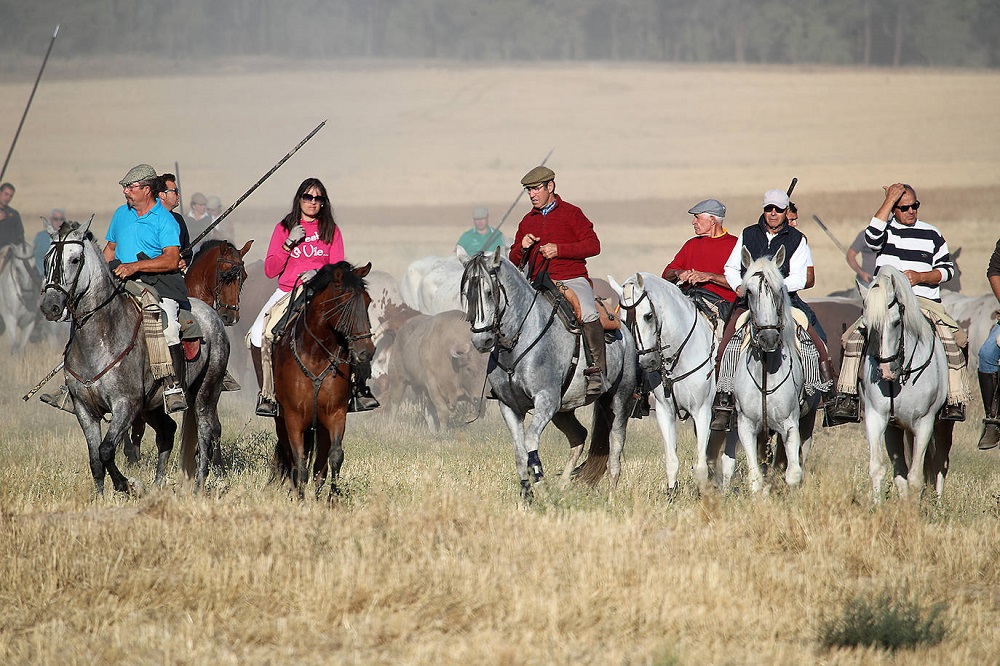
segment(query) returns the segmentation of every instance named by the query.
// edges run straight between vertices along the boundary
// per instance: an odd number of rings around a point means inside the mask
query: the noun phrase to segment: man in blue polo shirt
[[[164,406],[167,413],[182,411],[188,407],[184,391],[185,372],[185,360],[180,338],[178,312],[181,306],[189,310],[188,294],[180,269],[180,227],[170,212],[160,204],[158,197],[163,184],[152,166],[141,164],[132,168],[120,182],[126,201],[113,215],[106,237],[107,243],[103,252],[115,275],[121,279],[134,280],[154,287],[160,298],[160,306],[166,317],[167,323],[164,334],[173,368],[173,375],[164,378]]]

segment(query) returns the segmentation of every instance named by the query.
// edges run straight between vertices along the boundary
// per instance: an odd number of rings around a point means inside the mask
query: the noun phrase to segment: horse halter
[[[224,285],[228,284],[237,283],[238,287],[238,294],[241,293],[246,277],[245,266],[243,260],[239,255],[239,251],[231,244],[227,244],[226,250],[236,250],[237,259],[230,258],[220,250],[216,266],[216,282],[213,295],[214,299],[213,307],[220,315],[224,312],[233,312],[237,322],[240,316],[240,303],[238,297],[235,305],[223,301],[221,292]]]
[[[756,317],[756,312],[751,308],[750,324],[751,328],[751,342],[755,348],[761,349],[760,338],[760,334],[771,329],[780,333],[784,330],[783,308],[777,307],[777,323],[772,325],[762,325],[757,322]],[[778,299],[771,286],[766,280],[763,272],[758,272],[749,277],[750,279],[757,278],[759,282],[758,297],[766,290],[773,302],[778,303]]]
[[[885,306],[887,311],[895,306],[899,308],[900,322],[900,331],[899,338],[895,353],[884,357],[878,354],[882,351],[880,345],[877,345],[877,351],[871,351],[873,348],[869,337],[869,352],[874,360],[879,364],[886,363],[891,363],[897,361],[902,362],[904,357],[905,350],[903,325],[905,310],[905,306],[894,293],[892,301]],[[879,287],[876,284],[873,289]]]
[[[639,357],[654,353],[659,355],[660,362],[658,367],[662,370],[666,363],[663,352],[669,348],[669,345],[665,345],[657,344],[651,347],[645,347],[642,341],[642,337],[639,331],[639,325],[633,315],[629,328],[636,342],[637,353]],[[621,304],[621,307],[627,311],[631,312],[641,303],[645,300],[649,300],[650,315],[654,326],[656,343],[660,343],[662,326],[653,303],[648,297],[648,292],[643,290],[641,296],[630,305]]]
[[[478,275],[470,276],[470,285],[477,296],[474,304],[470,298],[468,307],[467,318],[471,324],[470,330],[473,334],[489,332],[494,333],[498,340],[503,337],[501,330],[501,325],[509,300],[505,289],[499,278],[499,266],[490,268],[483,268],[477,271]],[[483,278],[482,271],[486,272],[492,286],[493,298],[493,311],[492,322],[484,326],[476,327],[475,323],[483,309],[482,284]]]
[[[83,251],[85,242],[83,239],[73,240],[66,238],[61,238],[53,241],[46,255],[46,265],[50,267],[46,272],[46,281],[41,290],[41,295],[51,289],[64,294],[66,298],[66,308],[77,325],[82,325],[84,319],[88,317],[105,305],[110,300],[103,303],[89,313],[81,315],[77,312],[76,307],[83,294],[77,294],[78,283],[83,271],[83,259],[86,253],[82,251],[76,274],[73,277],[68,289],[62,285],[67,281],[63,279],[63,251],[67,245],[79,245]]]

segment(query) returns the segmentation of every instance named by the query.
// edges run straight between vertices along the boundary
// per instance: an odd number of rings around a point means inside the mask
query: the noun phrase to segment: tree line
[[[1000,62],[1000,4],[997,0],[211,0],[87,0],[0,0],[0,53],[42,53],[56,23],[61,23],[60,53],[85,56],[142,54],[176,59],[255,55],[300,58],[407,58],[485,61],[637,61],[691,63],[827,64],[831,65],[996,67]]]

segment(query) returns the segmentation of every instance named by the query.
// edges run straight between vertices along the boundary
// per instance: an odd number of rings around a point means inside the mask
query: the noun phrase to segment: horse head
[[[866,333],[868,353],[878,365],[883,380],[892,381],[899,379],[904,370],[907,331],[917,336],[925,328],[929,329],[920,311],[919,305],[905,275],[892,266],[883,266],[869,288],[863,292],[864,306],[862,320]]]
[[[471,257],[460,258],[465,266],[461,282],[462,299],[466,302],[466,319],[471,323],[472,341],[479,352],[487,352],[492,350],[500,338],[500,326],[508,303],[506,292],[499,276],[503,260],[501,249],[499,248],[489,254],[477,253]]]
[[[308,317],[310,330],[322,330],[324,327],[345,340],[352,364],[368,363],[375,354],[368,311],[370,300],[364,279],[371,270],[371,263],[356,268],[344,260],[335,264],[324,266],[308,285],[313,294],[310,304]]]
[[[187,270],[185,281],[190,295],[212,305],[226,326],[231,326],[238,322],[240,317],[240,295],[247,276],[243,259],[254,242],[251,238],[240,250],[227,240],[213,240],[202,244]]]
[[[654,372],[660,370],[664,364],[663,347],[660,340],[662,324],[649,294],[642,273],[636,273],[620,285],[609,274],[608,281],[614,291],[618,295],[622,308],[628,312],[627,323],[635,339],[640,367],[647,372]]]
[[[40,310],[49,321],[65,321],[73,317],[83,295],[87,293],[101,270],[107,273],[107,279],[110,283],[110,272],[88,230],[93,217],[85,223],[77,226],[65,224],[57,229],[44,217],[44,226],[52,241],[44,260],[44,272]]]
[[[751,344],[762,352],[769,353],[776,351],[784,344],[786,335],[791,335],[794,328],[791,315],[789,295],[779,268],[785,257],[785,247],[781,246],[773,259],[765,257],[752,261],[748,251],[744,246],[742,256],[742,263],[746,269],[742,285],[743,292],[746,296],[750,313],[750,324]]]

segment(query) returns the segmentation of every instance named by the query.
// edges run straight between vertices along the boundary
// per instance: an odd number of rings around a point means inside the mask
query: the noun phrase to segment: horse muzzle
[[[63,294],[50,290],[46,290],[43,294],[40,304],[40,311],[47,320],[52,322],[65,321],[69,319],[69,312],[65,304],[65,298]]]
[[[473,346],[481,353],[485,353],[490,351],[495,347],[496,337],[492,332],[485,332],[483,333],[474,333],[471,339]]]

